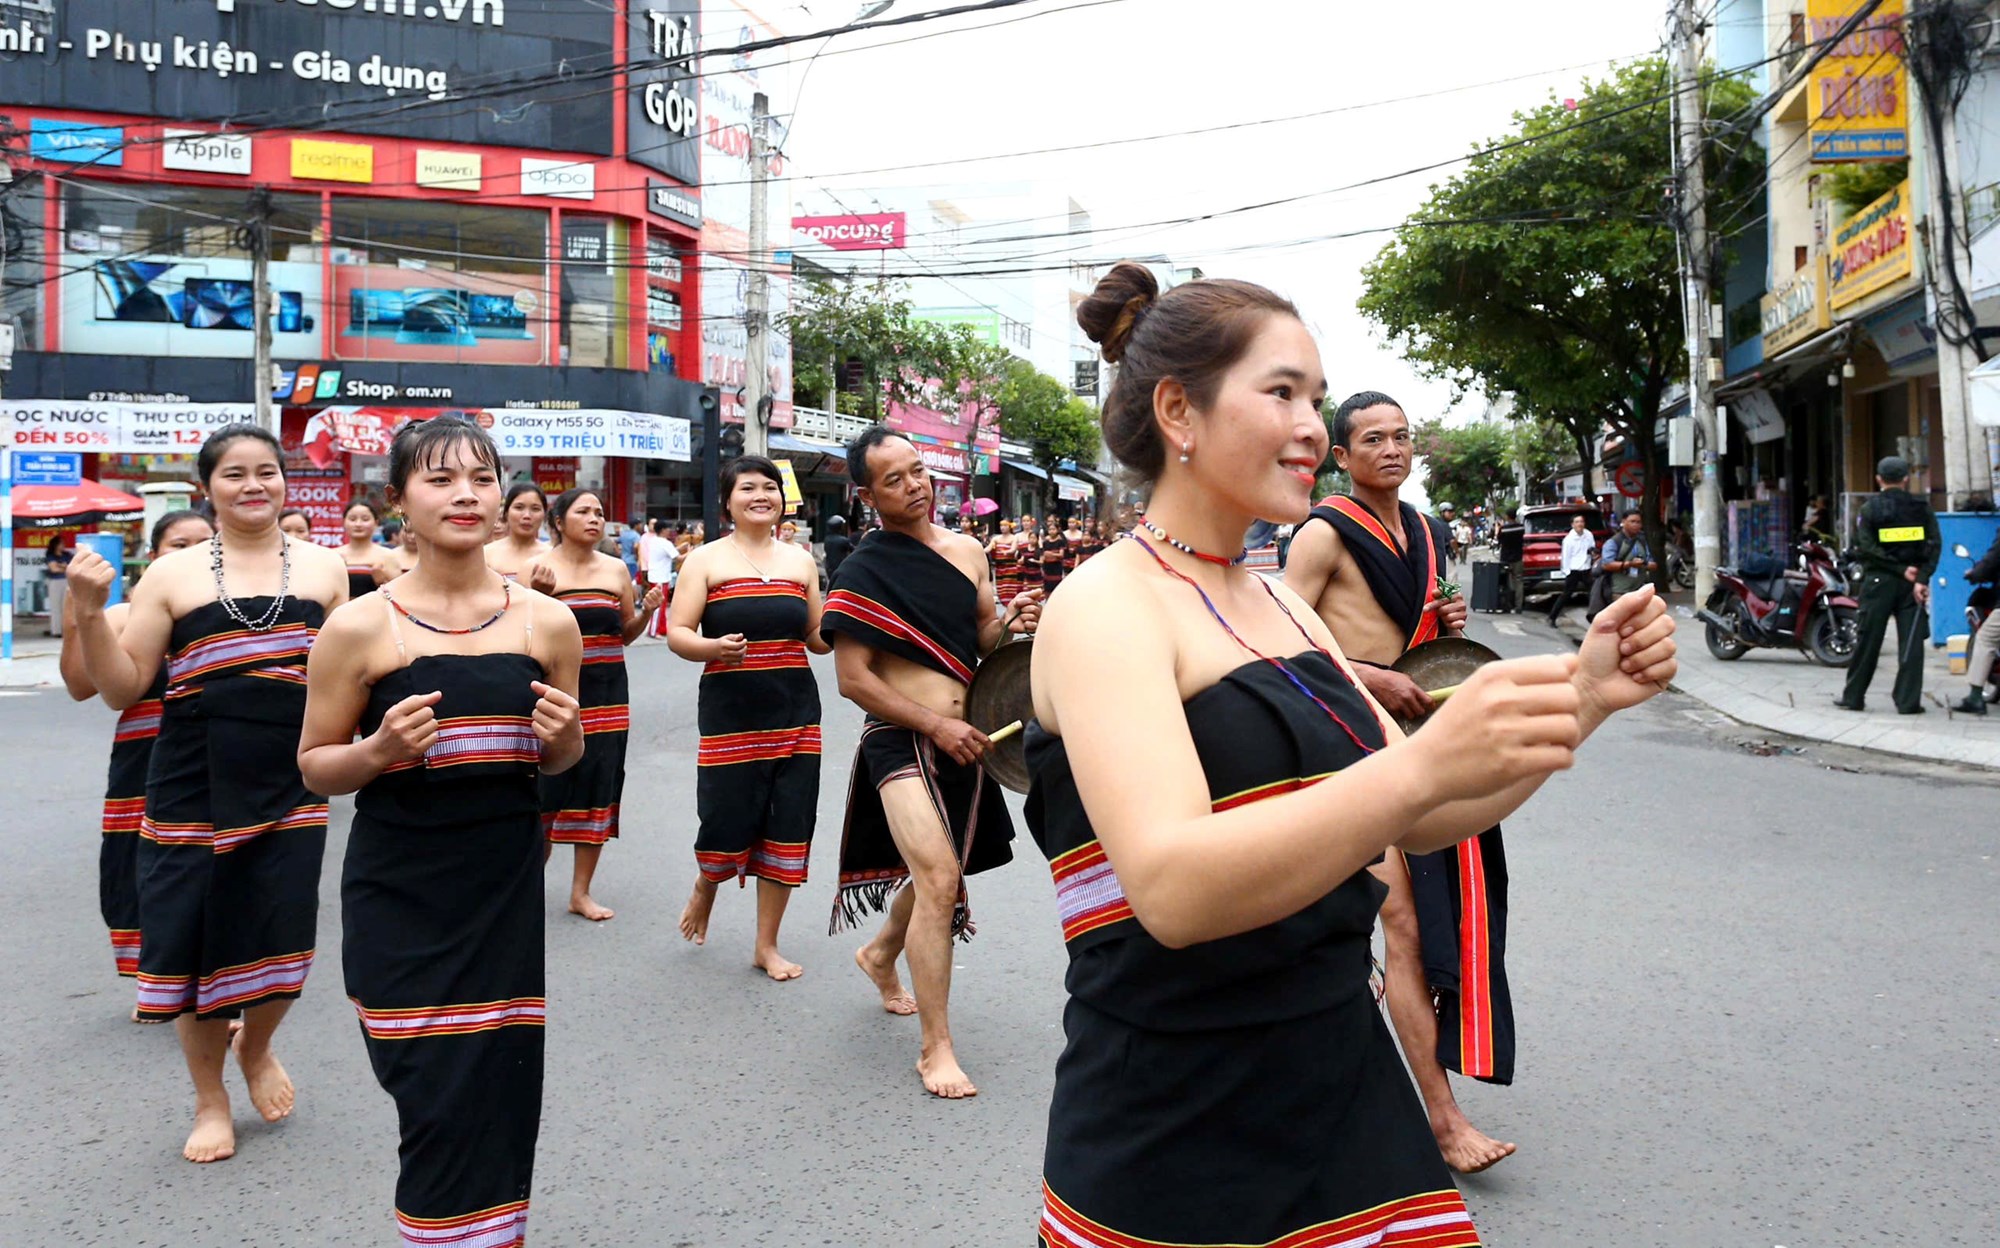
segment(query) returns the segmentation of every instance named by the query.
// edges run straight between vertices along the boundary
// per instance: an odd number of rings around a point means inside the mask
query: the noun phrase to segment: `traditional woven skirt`
[[[100,914],[107,928],[117,973],[130,978],[138,974],[141,943],[138,883],[138,851],[152,751],[162,723],[165,670],[144,699],[121,712],[115,731],[102,812],[99,863]]]
[[[543,830],[549,842],[600,845],[619,835],[619,807],[623,789],[629,726],[629,682],[624,656],[621,607],[617,596],[600,590],[576,590],[556,594],[576,615],[585,647],[579,678],[579,699],[586,749],[583,759],[567,771],[540,779]]]

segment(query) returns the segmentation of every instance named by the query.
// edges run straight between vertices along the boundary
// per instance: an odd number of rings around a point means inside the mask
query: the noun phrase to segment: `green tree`
[[[1075,397],[1060,381],[1041,373],[1023,360],[1009,358],[1000,368],[993,393],[1000,410],[1000,428],[1003,436],[1031,447],[1036,464],[1052,475],[1060,461],[1068,460],[1080,464],[1095,464],[1100,448],[1098,412],[1088,403]],[[1053,482],[1043,485],[1043,507],[1046,511],[1054,502]]]
[[[884,282],[806,279],[796,291],[786,322],[792,338],[795,394],[823,403],[828,408],[879,420],[890,401],[946,410],[967,399],[990,399],[1004,353],[979,340],[968,326],[918,320],[908,299]]]
[[[1485,504],[1511,491],[1515,481],[1511,428],[1484,422],[1453,426],[1434,419],[1420,422],[1412,431],[1413,449],[1425,459],[1426,491],[1435,506],[1448,500],[1468,514],[1473,506]]]
[[[1514,394],[1516,418],[1551,420],[1569,433],[1586,465],[1597,437],[1607,425],[1644,453],[1646,499],[1657,504],[1665,473],[1654,438],[1662,397],[1686,368],[1672,185],[1668,68],[1657,58],[1631,64],[1586,87],[1575,109],[1557,100],[1514,116],[1514,129],[1433,193],[1365,270],[1361,308],[1418,369],[1469,390]],[[1754,93],[1738,79],[1707,78],[1709,219],[1721,228],[1747,213],[1765,175],[1748,110]]]

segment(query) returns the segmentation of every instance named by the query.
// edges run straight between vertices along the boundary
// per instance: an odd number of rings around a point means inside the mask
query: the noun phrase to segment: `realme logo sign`
[[[371,145],[333,142],[318,140],[294,139],[291,145],[291,174],[294,178],[362,183],[374,182],[374,151]]]

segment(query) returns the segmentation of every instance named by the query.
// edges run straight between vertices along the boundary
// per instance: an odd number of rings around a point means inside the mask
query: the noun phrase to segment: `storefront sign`
[[[14,455],[12,480],[15,485],[76,486],[82,481],[82,452],[32,452]]]
[[[600,270],[608,274],[612,271],[609,237],[609,223],[601,219],[566,218],[563,223],[563,260],[565,265],[588,269]]]
[[[494,408],[444,409],[391,406],[333,406],[315,412],[306,432],[308,445],[325,430],[337,449],[364,455],[386,455],[396,427],[410,419],[426,419],[443,411],[452,411],[487,428],[504,456],[593,456],[691,461],[691,424],[687,419],[640,412],[605,409]]]
[[[700,42],[701,0],[631,0],[627,40],[631,98],[627,102],[628,159],[690,185],[700,182],[699,153],[700,116],[699,93],[693,75]],[[697,206],[692,220],[683,223],[699,226],[700,214]]]
[[[286,506],[306,512],[310,520],[313,540],[319,545],[335,548],[345,545],[344,516],[350,490],[346,470],[339,468],[293,468],[286,472]]]
[[[18,450],[64,450],[101,453],[194,453],[210,433],[226,425],[256,419],[253,405],[232,403],[164,405],[89,402],[65,400],[0,400],[0,439]]]
[[[1913,275],[1912,243],[1913,221],[1910,200],[1910,181],[1906,182],[1839,224],[1834,231],[1830,262],[1829,303],[1836,310]]]
[[[531,475],[535,485],[551,498],[575,486],[577,482],[577,463],[575,458],[556,458],[536,457],[532,459]]]
[[[249,136],[182,129],[166,128],[163,133],[161,156],[163,167],[176,170],[245,176],[252,172],[252,140]]]
[[[932,471],[965,478],[969,473],[969,457],[964,448],[930,443],[913,443],[923,463]]]
[[[1813,66],[1807,90],[1812,162],[1843,162],[1905,159],[1908,154],[1908,104],[1903,35],[1904,0],[1881,0],[1871,15],[1843,40],[1831,43],[1845,24],[1863,7],[1867,0],[1806,0],[1807,39],[1814,48],[1833,44]]]
[[[522,158],[520,170],[520,194],[525,195],[590,200],[595,196],[595,165],[587,162],[563,161]]]
[[[1797,271],[1789,280],[1764,296],[1761,302],[1763,348],[1765,359],[1831,327],[1830,310],[1827,298],[1827,266],[1825,253],[1816,253],[1806,267]]]
[[[842,216],[793,217],[792,224],[794,231],[810,240],[840,251],[904,249],[906,242],[906,213],[877,213]]]
[[[656,179],[648,179],[647,209],[656,215],[698,229],[703,221],[701,201],[682,188]]]
[[[682,316],[680,298],[671,291],[650,287],[647,291],[647,320],[649,325],[675,331],[682,327]]]
[[[374,150],[372,145],[303,139],[292,139],[290,169],[293,178],[354,183],[372,183],[374,179]]]
[[[453,152],[418,149],[415,154],[414,180],[420,186],[436,189],[479,191],[483,184],[483,157],[476,153]]]
[[[30,155],[41,160],[83,163],[105,167],[118,167],[124,164],[124,130],[118,127],[104,127],[36,117],[30,124]]]
[[[1088,397],[1094,396],[1098,393],[1099,361],[1095,359],[1074,361],[1074,377],[1072,389],[1077,396]]]
[[[679,255],[670,245],[655,240],[649,241],[647,255],[647,275],[650,279],[677,284],[683,280],[684,274],[682,262]]]
[[[1865,319],[1863,326],[1892,376],[1921,367],[1928,369],[1936,351],[1936,332],[1926,313],[1925,298],[1918,292]]]

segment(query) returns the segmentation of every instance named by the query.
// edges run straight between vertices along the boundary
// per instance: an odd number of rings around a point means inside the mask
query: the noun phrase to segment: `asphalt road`
[[[1510,957],[1522,1049],[1515,1088],[1461,1088],[1474,1121],[1521,1146],[1518,1156],[1463,1184],[1488,1244],[1508,1246],[1995,1244],[1996,1070],[2000,1070],[1999,782],[1828,751],[1787,753],[1671,694],[1609,726],[1508,828],[1513,887]],[[839,813],[860,715],[834,697],[830,669],[820,852],[788,922],[785,950],[808,968],[802,981],[774,986],[749,967],[753,894],[727,891],[705,949],[687,947],[673,930],[692,872],[695,669],[650,644],[633,651],[636,725],[622,839],[607,851],[597,896],[620,912],[604,926],[566,916],[567,852],[550,870],[548,1080],[531,1229],[535,1244],[731,1248],[738,1245],[1024,1246],[1033,1242],[1045,1108],[1060,1037],[1063,957],[1047,872],[1023,829],[1014,865],[974,882],[980,936],[959,949],[953,1026],[982,1096],[950,1105],[923,1096],[914,1074],[916,1023],[884,1015],[849,960],[856,936],[826,937]],[[373,1082],[339,977],[337,879],[348,806],[338,803],[322,891],[319,963],[278,1047],[301,1092],[293,1119],[264,1127],[239,1094],[237,1158],[200,1168],[179,1159],[190,1097],[170,1030],[129,1024],[130,984],[114,977],[95,902],[96,817],[112,716],[51,691],[0,697],[6,835],[0,836],[1,994],[17,1008],[0,1046],[0,1245],[259,1246],[389,1244],[396,1140],[393,1106]],[[1514,654],[1561,645],[1537,623],[1477,619],[1474,634]],[[1271,1113],[1298,1112],[1273,1071]]]

